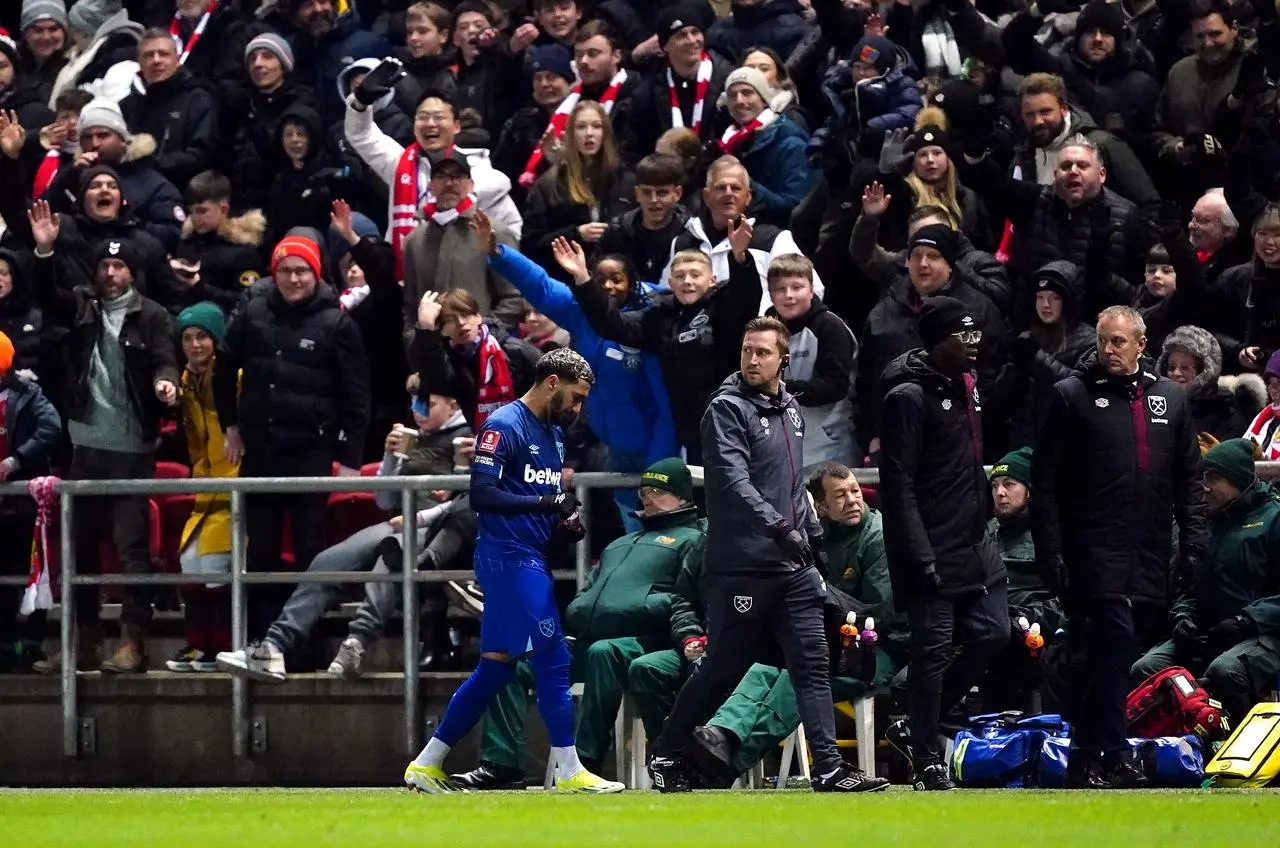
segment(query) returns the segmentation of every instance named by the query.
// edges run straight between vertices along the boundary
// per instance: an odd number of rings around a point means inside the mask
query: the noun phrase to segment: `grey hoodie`
[[[781,573],[797,569],[799,564],[790,561],[777,540],[794,528],[806,533],[815,546],[823,533],[807,495],[801,471],[805,423],[798,402],[782,387],[777,398],[753,390],[736,371],[723,382],[711,399],[701,421],[700,431],[704,455],[706,500],[709,523],[706,547],[707,573]]]

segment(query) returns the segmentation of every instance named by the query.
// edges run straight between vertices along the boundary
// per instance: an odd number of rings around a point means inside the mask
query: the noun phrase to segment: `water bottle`
[[[846,617],[846,622],[840,626],[840,637],[841,651],[838,666],[839,673],[843,675],[860,665],[859,658],[854,655],[860,653],[861,648],[858,629],[856,625],[856,616],[855,612],[849,612]]]

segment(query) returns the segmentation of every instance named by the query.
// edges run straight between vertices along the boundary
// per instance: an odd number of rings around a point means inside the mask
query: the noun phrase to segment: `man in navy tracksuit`
[[[668,396],[657,356],[601,338],[592,328],[569,287],[551,278],[546,271],[512,247],[497,244],[487,216],[478,212],[475,225],[481,249],[487,253],[489,266],[514,285],[534,309],[547,316],[572,336],[572,347],[586,359],[598,377],[596,386],[585,404],[591,427],[609,449],[609,470],[638,474],[654,462],[680,453]],[[635,489],[618,489],[614,493],[627,533],[641,530],[639,521],[632,515],[638,507]],[[646,291],[638,281],[632,281],[630,291],[616,299],[625,311],[648,306]]]
[[[708,582],[706,650],[699,668],[682,689],[658,739],[648,768],[654,784],[662,792],[687,791],[690,787],[682,757],[697,721],[720,704],[753,663],[777,664],[780,652],[795,684],[797,704],[814,757],[812,787],[815,791],[858,792],[885,789],[889,782],[845,765],[836,747],[823,609],[827,586],[816,565],[814,551],[823,534],[800,477],[804,422],[796,400],[780,382],[788,357],[789,332],[779,319],[764,316],[747,322],[741,347],[741,370],[725,380],[701,419],[708,518],[705,559]]]

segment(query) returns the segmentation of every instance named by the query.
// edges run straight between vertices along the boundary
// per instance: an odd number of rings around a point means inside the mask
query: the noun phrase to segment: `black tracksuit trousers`
[[[774,574],[713,574],[709,576],[707,620],[708,637],[706,653],[680,692],[653,750],[656,756],[675,757],[683,753],[697,721],[721,705],[754,662],[777,664],[779,651],[794,683],[799,711],[813,756],[816,774],[830,774],[842,761],[836,746],[828,651],[823,620],[825,584],[816,567]]]

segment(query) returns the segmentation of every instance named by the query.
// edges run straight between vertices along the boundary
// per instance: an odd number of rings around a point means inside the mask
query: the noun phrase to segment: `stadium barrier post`
[[[403,660],[403,696],[405,744],[408,755],[416,755],[420,746],[419,721],[419,661],[418,620],[419,608],[415,577],[417,566],[416,490],[413,485],[406,483],[401,491],[402,511],[402,582]]]
[[[246,547],[244,529],[244,492],[238,488],[231,491],[231,637],[233,650],[243,650],[246,645],[246,609],[245,586],[242,578],[245,571]],[[241,759],[248,756],[248,699],[247,682],[239,676],[233,676],[231,682],[232,704],[232,753],[234,758]]]
[[[78,662],[75,632],[75,623],[74,579],[76,570],[74,537],[73,496],[64,493],[59,503],[60,513],[61,566],[60,575],[61,605],[60,614],[61,697],[64,756],[75,757],[79,754],[79,730],[77,681],[76,672]]]

